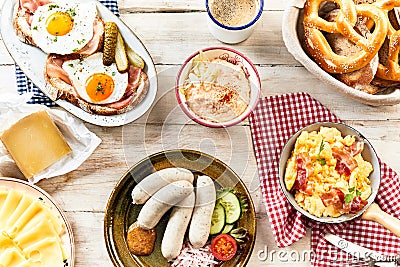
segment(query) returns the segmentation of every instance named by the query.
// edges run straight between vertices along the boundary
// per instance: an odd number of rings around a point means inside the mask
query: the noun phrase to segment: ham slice
[[[46,64],[46,74],[51,77],[54,78],[58,78],[70,85],[72,85],[67,73],[62,67],[62,65],[66,60],[71,59],[73,59],[71,57],[61,56],[53,54],[51,54],[47,57]]]
[[[94,20],[93,36],[90,42],[75,54],[79,54],[83,56],[89,56],[93,54],[98,51],[101,47],[103,42],[104,26],[104,24],[102,20],[98,17]]]
[[[125,92],[124,96],[121,101],[118,101],[107,105],[107,107],[118,109],[120,109],[124,107],[129,104],[132,100],[132,99],[136,97],[136,93],[139,86],[140,85],[142,76],[141,77],[142,71],[139,67],[130,66],[128,79],[128,85]]]
[[[24,8],[32,14],[35,12],[38,7],[52,2],[53,1],[45,0],[20,0],[19,3],[20,7]]]
[[[344,149],[339,149],[335,147],[333,148],[332,149],[332,154],[333,156],[337,161],[335,169],[337,170],[339,174],[343,174],[347,176],[350,176],[351,172],[358,166],[357,162],[353,157],[350,152],[349,152]]]

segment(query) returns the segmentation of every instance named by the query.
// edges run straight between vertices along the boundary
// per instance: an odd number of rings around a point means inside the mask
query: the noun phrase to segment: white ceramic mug
[[[248,23],[244,25],[238,26],[228,26],[223,24],[216,19],[214,17],[211,12],[211,8],[209,2],[217,0],[206,0],[206,7],[208,15],[208,27],[213,36],[222,42],[230,44],[233,44],[241,42],[247,39],[252,33],[257,22],[261,15],[263,10],[264,0],[258,0],[258,10],[254,18]]]

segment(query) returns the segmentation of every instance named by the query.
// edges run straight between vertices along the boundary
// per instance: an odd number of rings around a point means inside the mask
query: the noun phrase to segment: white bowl
[[[400,103],[400,89],[388,90],[380,94],[373,95],[360,91],[348,86],[335,78],[331,75],[319,67],[306,53],[304,49],[304,33],[300,30],[302,27],[302,19],[303,9],[305,1],[303,0],[292,0],[292,1],[285,10],[282,22],[282,30],[284,42],[288,50],[295,58],[298,61],[308,70],[318,78],[332,87],[332,88],[348,97],[368,105],[376,106],[395,105]]]
[[[176,83],[176,96],[180,106],[186,115],[194,121],[205,126],[217,128],[224,127],[228,127],[236,124],[248,117],[257,104],[258,102],[261,89],[261,81],[257,70],[251,61],[245,56],[239,52],[233,49],[225,47],[210,47],[200,50],[209,58],[229,58],[229,62],[236,64],[241,64],[244,69],[248,72],[248,78],[250,82],[251,89],[250,94],[250,101],[247,108],[242,114],[230,121],[218,123],[219,122],[213,122],[204,119],[195,114],[188,106],[186,102],[185,96],[179,89],[181,85],[183,85],[190,69],[193,58],[199,54],[199,50],[187,58],[178,73]]]

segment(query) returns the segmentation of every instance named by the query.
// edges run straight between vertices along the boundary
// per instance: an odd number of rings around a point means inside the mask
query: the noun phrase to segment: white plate
[[[64,246],[67,258],[67,263],[69,263],[64,266],[74,267],[74,240],[73,236],[72,229],[63,211],[53,199],[50,195],[40,188],[25,181],[13,178],[4,177],[0,177],[0,187],[12,188],[21,191],[25,192],[30,195],[37,198],[41,198],[45,204],[49,206],[54,213],[58,215],[65,225],[66,230],[64,235],[61,238],[62,242]]]
[[[120,126],[131,122],[142,116],[151,106],[155,98],[157,90],[157,76],[154,64],[150,55],[138,37],[116,16],[107,8],[99,2],[95,1],[97,6],[99,16],[105,21],[114,21],[117,25],[126,43],[144,59],[146,65],[144,70],[147,74],[149,79],[149,90],[143,101],[133,109],[123,114],[117,115],[106,116],[91,114],[84,111],[78,107],[64,100],[60,100],[54,101],[60,106],[82,120],[100,126]],[[1,24],[0,33],[8,51],[15,61],[23,71],[32,81],[36,85],[47,95],[45,84],[44,73],[46,58],[47,54],[35,47],[26,44],[20,41],[16,35],[13,25],[13,13],[18,0],[5,0],[1,12]],[[92,0],[80,1],[83,2],[88,2]]]
[[[341,82],[319,67],[304,51],[299,37],[302,37],[298,31],[297,28],[304,6],[305,0],[292,0],[285,10],[282,22],[282,33],[284,42],[288,50],[304,67],[318,78],[329,85],[337,91],[349,97],[362,103],[374,106],[395,105],[400,103],[400,89],[396,89],[392,91],[387,91],[387,94],[381,93],[383,94],[372,95],[352,88]]]

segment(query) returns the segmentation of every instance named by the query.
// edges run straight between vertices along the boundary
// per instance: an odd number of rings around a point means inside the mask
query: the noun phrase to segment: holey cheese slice
[[[0,138],[9,153],[19,168],[26,178],[30,178],[39,173],[59,160],[68,154],[72,152],[71,149],[55,124],[46,111],[42,110],[31,114],[21,119],[4,132]]]
[[[62,241],[62,237],[65,232],[65,226],[62,220],[40,199],[32,196],[22,191],[11,189],[0,188],[0,267],[22,267],[26,266],[33,267],[64,267],[64,261],[67,257]]]

